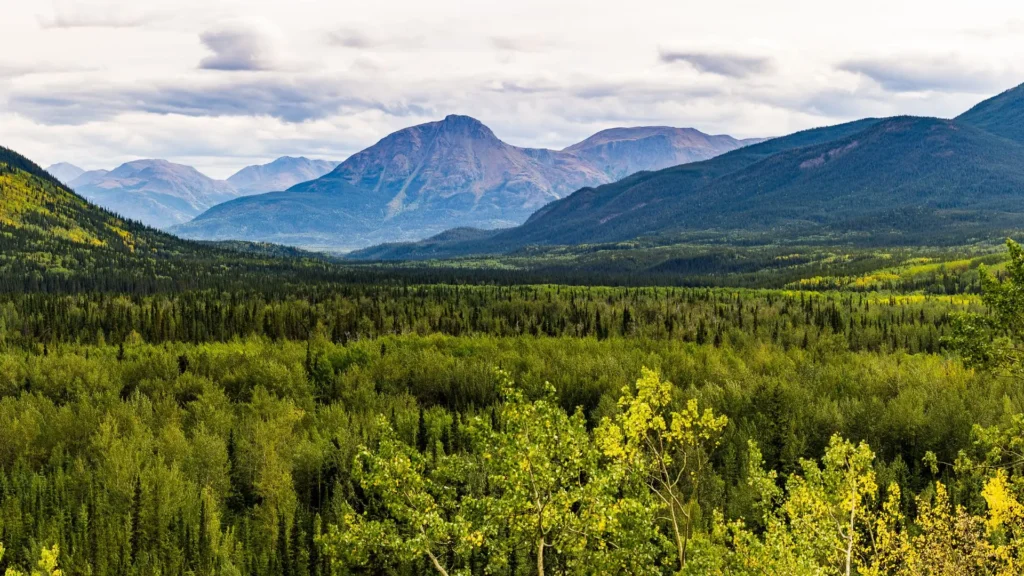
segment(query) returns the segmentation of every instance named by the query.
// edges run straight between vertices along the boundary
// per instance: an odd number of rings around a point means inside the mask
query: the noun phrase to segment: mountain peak
[[[338,162],[322,160],[313,160],[303,157],[282,156],[266,164],[247,166],[228,178],[227,182],[233,186],[241,193],[246,195],[259,193],[285,190],[297,184],[315,179],[328,173],[337,166]]]
[[[62,183],[66,185],[83,174],[85,170],[72,164],[64,162],[59,162],[46,168],[47,172],[56,178]]]
[[[450,114],[436,124],[440,132],[445,133],[450,133],[463,134],[474,138],[497,139],[493,131],[480,121],[472,117],[464,115]]]
[[[582,141],[563,150],[574,154],[596,166],[617,180],[642,170],[656,170],[687,163],[705,160],[741,147],[747,144],[728,135],[709,135],[693,128],[679,128],[664,126],[614,127],[601,131]]]
[[[457,114],[448,114],[442,121],[442,123],[452,125],[458,125],[462,124],[465,125],[484,126],[482,122],[470,116]]]

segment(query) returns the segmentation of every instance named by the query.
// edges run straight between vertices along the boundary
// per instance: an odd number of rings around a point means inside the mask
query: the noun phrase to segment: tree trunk
[[[851,576],[852,572],[852,551],[854,539],[854,526],[856,506],[856,502],[855,501],[851,508],[850,518],[847,537],[846,559],[845,568],[845,576]]]
[[[680,566],[680,570],[685,570],[685,550],[682,536],[680,530],[674,502],[670,502],[669,506],[674,534],[677,546],[677,550]]]
[[[449,576],[449,575],[445,568],[440,564],[438,560],[432,552],[428,549],[427,554],[434,566],[437,571],[443,576]]]
[[[545,572],[544,567],[544,554],[545,540],[543,536],[538,539],[537,548],[537,566],[538,576],[544,576]]]

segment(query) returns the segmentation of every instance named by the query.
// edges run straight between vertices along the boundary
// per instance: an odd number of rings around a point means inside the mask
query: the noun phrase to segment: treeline
[[[130,336],[149,342],[220,342],[260,335],[275,340],[305,340],[318,330],[337,343],[389,335],[420,334],[571,337],[604,339],[613,338],[665,339],[714,344],[755,340],[806,349],[822,339],[841,340],[843,346],[853,350],[896,350],[938,352],[941,339],[950,333],[950,312],[982,310],[976,298],[957,296],[912,296],[845,293],[820,294],[793,292],[666,288],[612,288],[537,286],[445,286],[334,285],[278,292],[188,292],[170,295],[126,296],[102,294],[54,296],[34,294],[0,296],[0,341],[25,346],[71,342],[99,344],[124,342]]]

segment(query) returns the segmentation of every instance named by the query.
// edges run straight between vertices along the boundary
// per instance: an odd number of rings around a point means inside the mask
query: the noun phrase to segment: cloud
[[[848,60],[838,66],[839,70],[867,77],[889,92],[954,92],[987,93],[1007,87],[1013,83],[1013,76],[966,63],[953,56],[943,58],[935,57],[920,58],[910,57]]]
[[[143,88],[92,88],[73,85],[15,92],[9,96],[9,109],[46,125],[80,125],[88,122],[108,120],[126,113],[137,112],[191,116],[267,116],[294,123],[325,118],[347,110],[380,110],[390,115],[401,116],[418,113],[422,108],[413,104],[381,102],[365,96],[355,95],[371,93],[354,82],[349,86],[337,78],[305,77],[301,79],[268,78],[237,82],[201,83],[186,88],[178,84],[158,84]]]
[[[327,40],[329,44],[348,48],[363,49],[372,47],[375,43],[371,38],[362,32],[354,29],[340,29],[327,33]]]
[[[770,58],[717,53],[685,52],[664,51],[660,52],[660,60],[665,63],[685,62],[698,71],[733,78],[742,78],[770,71],[774,65]]]
[[[200,40],[214,54],[203,59],[199,64],[200,69],[230,71],[254,71],[269,70],[274,67],[274,54],[273,43],[270,37],[253,29],[234,27],[205,31],[200,36]]]
[[[966,29],[961,32],[964,36],[986,39],[991,39],[995,37],[1010,36],[1017,36],[1024,32],[1024,20],[1020,19],[1014,19],[1010,20],[1006,20],[990,26]]]
[[[141,27],[154,22],[160,18],[158,14],[151,12],[140,12],[129,5],[116,7],[83,4],[82,2],[72,3],[65,2],[54,7],[54,11],[52,17],[37,16],[37,20],[40,26],[45,29],[102,28],[130,28]]]
[[[488,91],[500,93],[513,94],[536,94],[548,92],[552,92],[558,89],[556,85],[542,81],[532,81],[520,82],[508,80],[503,80],[485,84],[483,88]]]
[[[526,53],[539,52],[546,50],[554,45],[552,41],[546,38],[538,36],[521,36],[517,37],[501,36],[494,36],[490,38],[491,45],[499,51],[506,52],[522,52]]]
[[[326,32],[323,37],[328,45],[357,50],[391,50],[396,51],[421,49],[428,43],[425,37],[415,34],[394,34],[390,35],[370,34],[352,27],[344,27]]]

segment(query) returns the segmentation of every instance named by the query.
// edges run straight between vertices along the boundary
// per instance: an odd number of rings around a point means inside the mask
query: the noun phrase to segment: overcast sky
[[[4,22],[0,43],[0,142],[44,165],[65,160],[87,168],[111,168],[126,160],[156,157],[193,165],[212,176],[225,177],[245,165],[293,154],[341,160],[397,129],[459,112],[479,118],[504,140],[515,145],[561,148],[607,127],[642,125],[684,126],[742,137],[777,135],[861,117],[898,114],[953,116],[990,95],[1024,82],[1024,1],[863,0],[856,2],[733,0],[603,0],[569,1],[342,0],[273,2],[257,0],[0,0]]]

